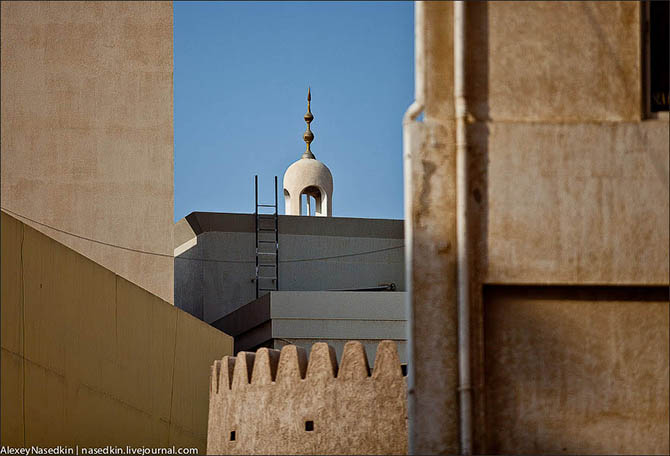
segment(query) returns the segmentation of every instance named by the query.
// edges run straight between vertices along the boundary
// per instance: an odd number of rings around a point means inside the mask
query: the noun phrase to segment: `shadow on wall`
[[[199,319],[210,322],[222,316],[214,313],[216,309],[226,309],[228,301],[240,306],[255,299],[255,286],[253,280],[255,276],[254,242],[253,233],[233,231],[228,232],[218,231],[210,231],[210,226],[202,227],[196,213],[192,213],[175,224],[176,243],[181,243],[175,250],[175,305]],[[248,214],[233,214],[245,219],[254,217]]]
[[[485,310],[488,450],[492,453],[551,454],[628,454],[632,453],[667,454],[669,429],[668,413],[668,289],[664,287],[560,287],[486,286],[485,291]]]
[[[473,430],[474,450],[479,453],[486,453],[486,428],[485,415],[486,405],[485,392],[482,386],[486,384],[484,368],[484,333],[482,287],[485,282],[488,262],[488,218],[489,210],[488,183],[490,120],[489,98],[490,94],[489,79],[489,6],[487,2],[471,2],[466,9],[466,39],[469,47],[478,51],[466,53],[466,94],[474,122],[469,124],[466,131],[469,148],[467,153],[468,191],[468,206],[469,257],[471,313],[471,365],[473,392]]]

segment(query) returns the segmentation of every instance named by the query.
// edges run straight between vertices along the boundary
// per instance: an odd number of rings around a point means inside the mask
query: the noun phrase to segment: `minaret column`
[[[290,193],[290,196],[287,196],[285,191],[285,215],[300,215],[300,204],[301,196],[298,194],[294,195],[293,193]],[[300,190],[293,189],[285,189],[289,192],[295,192]]]

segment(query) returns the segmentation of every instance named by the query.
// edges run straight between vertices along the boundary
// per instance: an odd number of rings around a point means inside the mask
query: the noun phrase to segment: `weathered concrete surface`
[[[637,2],[540,2],[490,2],[485,7],[488,11],[487,20],[479,24],[471,20],[467,26],[473,34],[485,34],[486,49],[469,47],[469,53],[483,57],[487,63],[487,73],[474,75],[481,68],[469,68],[469,76],[488,77],[488,91],[472,90],[468,92],[469,104],[474,118],[498,121],[557,122],[590,121],[632,121],[641,119],[641,53],[639,18],[640,6]]]
[[[640,123],[554,124],[492,123],[488,125],[488,151],[488,269],[485,280],[490,283],[611,284],[667,285],[670,277],[669,244],[669,176],[668,147],[669,130],[667,121],[651,120]]]
[[[169,302],[173,300],[172,230],[173,226],[173,70],[172,3],[168,2],[1,2],[1,139],[2,149],[1,194],[3,207],[36,221],[83,237],[132,249],[156,253],[164,256],[152,255],[116,248],[65,234],[24,219],[27,223]]]
[[[201,452],[205,450],[207,421],[207,367],[223,353],[232,353],[232,338],[193,317],[3,212],[2,216],[1,351],[2,364],[0,437],[2,445],[23,446],[77,445],[91,447],[115,445],[198,447]]]
[[[347,343],[339,369],[333,348],[324,343],[314,344],[308,362],[305,350],[291,345],[284,347],[281,352],[264,348],[254,353],[240,352],[237,357],[226,357],[212,365],[207,452],[211,454],[407,454],[406,386],[394,344],[388,340],[380,343],[374,369],[370,375],[367,359],[362,344],[355,342]],[[307,430],[306,421],[312,421],[313,430]]]
[[[374,287],[384,283],[395,283],[398,291],[404,290],[404,261],[402,221],[324,217],[306,217],[279,216],[279,290],[314,291]],[[250,214],[193,213],[175,224],[175,305],[207,322],[213,322],[255,299],[255,239],[254,216]]]
[[[453,58],[452,29],[444,25],[452,23],[452,2],[416,2],[416,22],[424,24],[415,32],[422,35],[426,52],[416,59],[430,71],[422,81],[417,81],[417,100],[425,101],[424,122],[414,127],[423,132],[423,139],[411,157],[412,203],[411,213],[404,215],[411,219],[412,229],[411,245],[412,251],[412,301],[410,321],[412,335],[412,362],[408,369],[414,386],[408,393],[414,422],[410,429],[412,446],[411,451],[418,454],[456,454],[459,450],[457,387],[458,383],[456,289],[456,214],[455,144],[452,62]],[[417,71],[418,78],[423,72]]]
[[[668,114],[646,120],[643,95],[640,4],[623,2],[472,2],[466,4],[466,78],[469,191],[468,226],[470,233],[470,299],[475,453],[525,451],[521,427],[516,428],[513,444],[487,447],[489,414],[519,421],[517,403],[489,404],[488,389],[504,386],[490,382],[484,348],[491,344],[484,327],[485,309],[481,299],[483,284],[558,285],[564,300],[571,301],[572,286],[634,285],[640,288],[669,284]],[[412,291],[413,297],[411,346],[416,353],[408,371],[416,373],[414,391],[409,391],[413,450],[418,453],[457,452],[455,265],[455,183],[453,119],[453,28],[450,4],[416,3],[417,36],[424,39],[416,55],[416,99],[424,105],[424,121],[411,126],[421,138],[412,158],[413,209],[407,215],[413,225]],[[616,446],[638,454],[644,446],[635,436],[623,433],[609,443],[595,438],[589,452],[607,452]],[[552,399],[556,408],[525,422],[531,444],[534,433],[557,415],[569,416],[559,399]],[[578,434],[579,426],[561,420],[565,437],[575,437],[565,448],[586,448]],[[644,369],[666,375],[668,365],[644,358]],[[438,347],[448,365],[431,364],[430,353]],[[642,408],[627,416],[639,417],[638,427],[647,425]],[[636,347],[637,341],[624,331],[621,343]],[[612,394],[628,395],[627,386],[613,386]],[[560,375],[568,377],[572,368],[569,363],[561,365]],[[587,310],[574,308],[575,317],[589,319]],[[668,351],[654,338],[655,351]],[[607,371],[616,368],[603,361],[601,368]],[[452,442],[449,449],[434,442]],[[614,420],[605,435],[618,426]],[[445,254],[445,246],[451,247],[451,257]],[[630,413],[622,407],[612,413]],[[560,295],[552,305],[561,306]]]
[[[670,429],[668,413],[669,393],[669,308],[667,288],[593,287],[490,287],[485,294],[487,422],[490,454],[668,454]]]
[[[467,91],[471,120],[468,133],[472,159],[471,178],[475,211],[470,215],[483,240],[477,253],[483,261],[482,279],[490,283],[620,284],[667,284],[670,276],[668,250],[668,209],[669,203],[668,120],[643,120],[640,26],[640,4],[624,2],[501,2],[468,4],[468,32]],[[441,68],[435,68],[432,76],[439,81]]]
[[[316,338],[312,339],[302,338],[301,339],[288,337],[290,338],[273,339],[272,349],[281,349],[287,345],[295,345],[304,349],[309,352],[314,344],[322,342],[326,343],[334,349],[337,359],[341,361],[346,345],[349,341],[345,339],[332,339]],[[379,343],[379,339],[368,339],[360,338],[355,340],[362,344],[367,356],[371,360],[375,360],[377,350]],[[399,361],[403,364],[407,364],[407,345],[405,340],[394,340],[398,351]]]

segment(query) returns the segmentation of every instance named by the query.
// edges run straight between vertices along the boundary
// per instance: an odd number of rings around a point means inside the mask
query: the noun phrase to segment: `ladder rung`
[[[278,279],[276,277],[266,276],[258,276],[258,279],[269,279],[274,280]]]
[[[262,218],[273,219],[275,218],[277,214],[257,214],[257,217]]]
[[[273,228],[271,229],[265,228],[258,228],[258,231],[269,232],[275,232],[277,231]]]
[[[276,256],[276,252],[257,252],[257,255],[269,255]]]
[[[277,206],[274,204],[270,205],[264,204],[259,204],[256,206],[261,207],[271,207],[273,208]]]
[[[277,266],[274,264],[258,264],[259,267],[273,267],[273,268]]]
[[[259,291],[279,291],[275,288],[259,288]]]
[[[274,243],[272,244],[278,243],[274,240],[260,240],[257,242],[262,243]]]

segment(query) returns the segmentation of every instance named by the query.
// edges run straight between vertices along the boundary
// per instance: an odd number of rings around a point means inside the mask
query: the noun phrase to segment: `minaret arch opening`
[[[327,204],[327,196],[325,192],[317,186],[311,185],[302,190],[301,195],[306,195],[307,206],[306,211],[306,215],[312,215],[312,201],[314,201],[314,216],[328,216],[328,214],[323,211]],[[303,213],[302,200],[301,202],[301,214]]]

